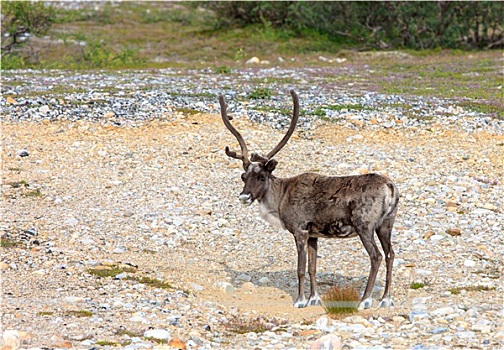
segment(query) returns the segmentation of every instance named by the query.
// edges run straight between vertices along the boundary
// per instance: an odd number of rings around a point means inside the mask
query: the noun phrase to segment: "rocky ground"
[[[350,349],[495,349],[504,347],[502,264],[504,122],[459,107],[456,101],[430,98],[380,95],[362,86],[322,85],[325,73],[314,68],[294,71],[249,69],[221,77],[204,71],[163,70],[146,72],[84,73],[21,71],[3,74],[2,135],[2,320],[3,348],[123,348],[282,349],[323,348],[323,342]],[[378,172],[392,177],[401,192],[400,208],[393,235],[393,246],[396,253],[393,289],[395,308],[371,309],[333,319],[328,317],[321,306],[295,310],[292,306],[296,291],[295,248],[291,234],[273,229],[259,219],[257,208],[239,206],[241,164],[225,155],[224,146],[238,147],[235,140],[222,124],[218,114],[217,93],[225,92],[236,127],[242,132],[251,150],[267,153],[281,138],[291,110],[288,89],[294,87],[300,92],[302,115],[300,126],[286,147],[278,155],[277,176],[291,176],[307,170],[336,175]],[[318,278],[323,292],[333,285],[352,284],[361,289],[366,281],[370,262],[359,240],[324,240],[319,243]],[[248,97],[256,84],[263,85],[266,80],[274,94],[270,99],[258,100]],[[385,280],[383,265],[376,288],[377,296]]]

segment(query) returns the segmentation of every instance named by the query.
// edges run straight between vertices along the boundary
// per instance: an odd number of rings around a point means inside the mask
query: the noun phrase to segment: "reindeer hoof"
[[[394,303],[392,299],[390,298],[385,298],[381,300],[379,304],[379,308],[386,307],[390,307],[394,306]]]
[[[373,303],[373,299],[371,297],[362,301],[359,305],[358,310],[361,310],[371,308]]]
[[[318,294],[315,294],[315,295],[309,298],[308,302],[308,306],[322,305],[319,297]]]
[[[294,307],[297,308],[304,308],[308,306],[308,304],[306,298],[301,298],[303,299],[297,300],[294,302]]]

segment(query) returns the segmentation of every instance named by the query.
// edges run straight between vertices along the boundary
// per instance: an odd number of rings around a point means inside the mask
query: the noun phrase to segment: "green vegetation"
[[[340,111],[354,111],[367,110],[371,109],[360,104],[349,104],[347,105],[326,105],[320,106],[313,110],[311,114],[314,115],[321,117],[324,121],[327,114],[326,112],[327,110]]]
[[[141,332],[137,332],[131,331],[124,329],[119,329],[118,331],[117,329],[116,335],[126,335],[130,337],[138,337],[142,336],[143,333]]]
[[[102,340],[98,340],[97,342],[96,340],[96,345],[103,346],[111,346],[115,347],[121,345],[117,343],[112,341]]]
[[[424,287],[426,285],[423,283],[413,282],[415,283],[411,283],[410,288],[411,289],[420,289]]]
[[[23,58],[16,55],[16,51],[25,46],[29,39],[30,34],[40,36],[46,34],[54,20],[54,11],[52,7],[46,7],[42,2],[6,1],[2,3],[2,17],[1,30],[2,42],[1,46],[2,56],[2,69],[8,69],[15,65],[24,66],[25,62]]]
[[[120,274],[126,272],[130,273],[134,273],[138,270],[136,268],[122,265],[111,265],[109,266],[101,266],[94,268],[88,269],[89,274],[103,278],[111,277],[115,277]],[[134,281],[138,283],[144,284],[150,287],[154,288],[169,289],[173,287],[167,282],[158,279],[145,276],[133,276],[129,275],[124,279],[127,280]]]
[[[216,74],[227,74],[231,73],[231,68],[228,67],[224,65],[213,68]]]
[[[336,315],[354,313],[358,311],[358,307],[360,299],[358,291],[355,287],[342,287],[334,286],[321,297],[322,302],[322,306],[328,315]]]
[[[37,188],[37,189],[24,192],[23,195],[27,197],[41,197],[42,195],[40,188]]]
[[[271,62],[263,67],[281,66],[285,68],[308,67],[346,67],[323,74],[324,84],[338,86],[355,86],[357,91],[364,89],[388,94],[434,96],[456,100],[462,108],[503,120],[501,61],[497,50],[471,51],[471,48],[491,46],[498,49],[504,30],[495,30],[501,23],[495,21],[495,14],[504,4],[483,2],[477,4],[460,2],[437,3],[345,2],[208,2],[199,3],[179,2],[102,2],[76,10],[61,9],[49,2],[4,2],[1,15],[10,15],[2,23],[2,35],[15,27],[12,23],[22,23],[40,15],[40,22],[30,22],[31,40],[23,33],[10,50],[2,50],[2,70],[19,68],[50,69],[140,69],[161,68],[208,69],[215,74],[232,75],[235,70],[250,66],[244,62],[254,55]],[[271,86],[306,84],[306,78],[287,76],[283,78],[262,77],[249,80],[257,88],[247,98],[266,99],[272,96]],[[321,105],[310,113],[326,119],[327,110],[362,110],[362,106]],[[56,85],[45,91],[33,91],[32,96],[52,94],[57,98],[76,91],[73,87]],[[415,111],[405,105],[404,116],[416,118]],[[472,22],[471,33],[479,26],[479,35],[463,35]],[[461,11],[457,21],[447,22],[454,12]],[[431,16],[439,11],[446,15],[446,22],[440,23],[442,17]],[[100,92],[114,92],[115,87],[104,87]],[[14,40],[10,37],[2,40],[2,47]],[[435,33],[429,31],[439,25],[444,29]],[[319,60],[319,56],[330,57],[332,62]],[[337,58],[347,58],[345,63],[333,62]],[[369,23],[362,26],[364,12]],[[197,114],[192,110],[180,110],[186,114]],[[14,87],[19,81],[12,81],[5,84]],[[356,71],[347,67],[366,67]],[[404,21],[413,15],[415,21]],[[140,88],[148,90],[152,87],[147,85]],[[403,51],[389,51],[397,47]],[[442,34],[450,37],[436,37]],[[334,19],[328,21],[326,15]]]
[[[468,292],[472,292],[477,291],[475,292],[486,291],[491,291],[496,289],[495,287],[481,286],[467,286],[465,287],[459,287],[451,288],[449,291],[453,294],[460,294],[461,291],[464,290]]]
[[[272,95],[272,91],[268,88],[263,88],[260,87],[256,88],[248,94],[248,98],[253,99],[269,99]]]
[[[27,181],[23,180],[19,181],[17,181],[8,183],[10,186],[14,188],[29,187],[29,183]]]
[[[215,28],[245,27],[253,25],[262,25],[266,40],[273,34],[282,33],[285,38],[295,37],[307,32],[327,36],[335,45],[365,48],[408,48],[415,49],[438,48],[490,48],[503,46],[502,16],[504,4],[495,2],[387,2],[272,2],[248,1],[250,2],[201,2],[200,5],[213,10],[216,16]]]
[[[2,236],[0,240],[0,247],[3,248],[11,248],[22,247],[23,245],[24,244],[20,241],[12,239],[8,237]]]
[[[195,115],[200,113],[202,112],[194,109],[188,108],[177,108],[176,110],[184,115],[189,116]]]
[[[504,119],[504,109],[502,105],[488,103],[475,101],[474,102],[470,101],[462,101],[458,104],[462,107],[466,109],[475,111],[476,112],[481,113],[500,119]]]
[[[60,8],[50,3],[9,1],[3,3],[2,14],[6,16],[2,23],[2,69],[30,68],[82,69],[110,68],[114,69],[204,66],[214,66],[217,74],[228,74],[233,68],[259,52],[262,59],[274,61],[280,56],[308,55],[303,61],[291,60],[283,62],[292,65],[321,63],[316,60],[320,53],[336,54],[340,57],[350,57],[355,51],[398,48],[431,49],[435,51],[408,51],[412,55],[423,57],[442,52],[436,48],[502,48],[503,29],[498,16],[504,5],[500,3],[480,2],[476,4],[460,2],[435,3],[371,2],[104,2],[74,10]],[[30,36],[46,36],[44,40],[30,40],[30,46],[25,45]],[[450,21],[456,12],[458,21]],[[476,27],[481,28],[476,36]]]
[[[54,315],[54,312],[48,311],[39,311],[41,312],[37,312],[37,316],[50,316]]]
[[[19,181],[15,181],[7,183],[9,185],[13,188],[17,189],[19,188],[23,189],[23,191],[20,195],[27,197],[41,197],[42,195],[41,189],[39,188],[32,190],[29,189],[30,185],[27,181],[23,180]],[[20,171],[20,169],[16,168],[12,169],[9,170],[16,171]]]
[[[63,313],[67,316],[80,317],[90,317],[94,314],[90,311],[88,310],[68,310],[70,311],[66,311]]]
[[[322,107],[317,107],[316,109],[312,111],[312,115],[313,115],[321,117],[325,117],[326,115],[326,109],[328,108]]]
[[[170,341],[167,339],[160,339],[152,337],[144,337],[144,339],[149,341],[154,342],[158,344],[166,344]]]
[[[226,329],[230,332],[238,334],[244,334],[252,332],[255,333],[263,333],[271,330],[275,327],[285,324],[285,321],[279,320],[275,318],[271,319],[267,319],[262,316],[250,319],[243,318],[237,315],[233,315],[224,325]]]
[[[136,272],[136,269],[132,267],[121,266],[117,265],[113,265],[109,266],[102,266],[94,268],[88,269],[89,274],[104,278],[109,277],[114,277],[124,272],[127,272],[132,273]]]
[[[167,289],[171,289],[172,287],[169,283],[158,279],[144,276],[140,277],[134,276],[129,276],[128,275],[127,280],[137,281],[136,282],[147,285],[148,286],[154,288]]]

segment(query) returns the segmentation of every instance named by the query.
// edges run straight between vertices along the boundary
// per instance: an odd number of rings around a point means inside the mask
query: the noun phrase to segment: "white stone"
[[[258,281],[259,284],[264,285],[270,283],[270,281],[268,277],[261,277]]]
[[[242,281],[245,282],[250,282],[252,278],[252,277],[246,274],[242,274],[238,275],[235,279],[235,281],[242,282]]]
[[[337,336],[332,334],[329,334],[324,336],[317,340],[311,345],[310,350],[327,350],[331,349],[334,350],[341,349],[342,345],[341,338]]]
[[[21,344],[21,338],[19,332],[15,330],[6,330],[3,334],[3,345],[12,349],[19,349]]]
[[[443,239],[444,239],[446,238],[442,235],[436,234],[432,236],[431,235],[430,240],[435,242],[439,241]]]
[[[471,328],[472,331],[475,331],[483,333],[490,333],[492,326],[492,322],[485,319],[478,320]]]
[[[476,262],[470,259],[466,259],[464,262],[464,266],[469,267],[474,267],[476,264]]]
[[[250,291],[254,290],[257,287],[251,282],[246,282],[240,287],[245,290]]]
[[[471,331],[462,331],[455,333],[455,336],[462,339],[474,338],[475,336],[475,332]]]
[[[227,282],[217,282],[216,284],[219,289],[226,293],[230,294],[235,292],[235,288],[231,283]]]
[[[248,64],[255,64],[260,63],[260,59],[259,58],[254,56],[254,57],[251,58],[244,63]]]
[[[409,315],[409,319],[411,323],[415,323],[421,320],[421,319],[429,317],[429,313],[423,310],[413,310]]]
[[[327,317],[323,316],[318,319],[317,320],[315,324],[315,328],[320,330],[323,331],[327,330],[328,329],[327,325],[328,326],[329,319]]]
[[[80,222],[76,219],[77,218],[71,217],[64,221],[65,224],[69,226],[75,226]]]
[[[192,289],[195,291],[200,291],[204,290],[204,287],[200,285],[195,283],[191,283]]]
[[[167,330],[163,329],[153,329],[145,332],[144,335],[145,338],[152,338],[162,340],[166,340],[171,338],[170,334]]]
[[[140,315],[135,315],[128,319],[132,322],[139,322],[143,324],[147,324],[150,322],[144,316]]]
[[[436,317],[450,315],[448,314],[452,314],[456,311],[451,307],[441,307],[443,308],[439,308],[431,312],[431,315]]]

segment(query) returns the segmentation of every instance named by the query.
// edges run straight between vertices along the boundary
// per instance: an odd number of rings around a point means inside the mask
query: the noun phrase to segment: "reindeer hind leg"
[[[392,274],[394,258],[395,255],[391,243],[391,236],[395,215],[391,215],[385,219],[383,223],[376,231],[378,237],[385,255],[386,267],[386,280],[384,292],[379,304],[379,307],[389,307],[394,305],[390,293],[390,289],[392,281]]]
[[[381,264],[382,256],[375,242],[374,237],[374,233],[372,229],[367,225],[362,224],[360,225],[355,225],[358,234],[369,256],[371,265],[370,271],[366,287],[359,306],[359,309],[364,309],[372,307],[373,300],[372,295],[373,290],[380,264]]]

